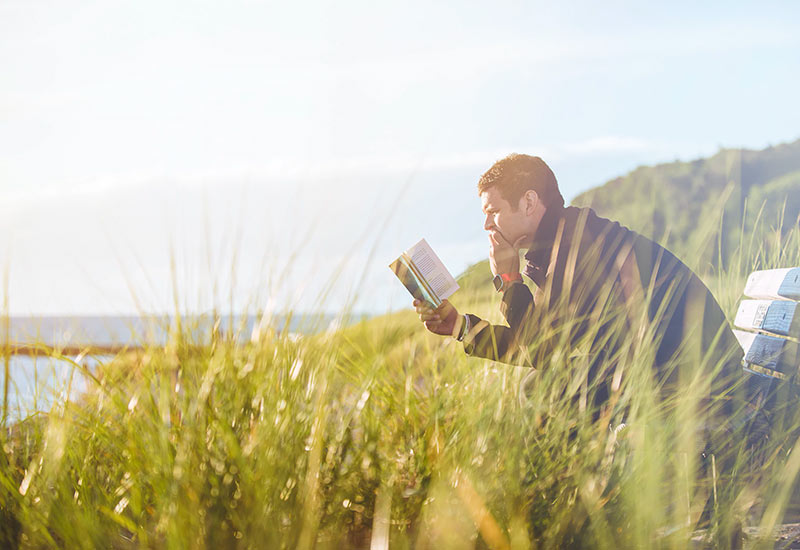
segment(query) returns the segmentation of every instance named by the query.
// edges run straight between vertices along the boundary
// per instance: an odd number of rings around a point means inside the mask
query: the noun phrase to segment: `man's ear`
[[[522,197],[523,207],[526,215],[532,215],[536,210],[539,206],[540,202],[539,197],[537,192],[533,190],[527,190]]]

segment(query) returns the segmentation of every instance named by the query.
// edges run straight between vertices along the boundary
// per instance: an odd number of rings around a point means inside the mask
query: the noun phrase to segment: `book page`
[[[406,252],[419,272],[439,299],[444,300],[453,294],[459,287],[456,281],[424,238]]]

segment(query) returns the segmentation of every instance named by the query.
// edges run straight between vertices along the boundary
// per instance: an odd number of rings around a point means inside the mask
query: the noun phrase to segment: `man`
[[[742,378],[741,351],[722,311],[709,290],[691,270],[666,249],[615,222],[597,216],[590,208],[565,207],[554,174],[541,158],[514,153],[496,163],[480,178],[478,189],[490,242],[489,260],[496,290],[502,294],[501,310],[508,325],[493,325],[472,314],[461,315],[447,300],[435,310],[416,300],[414,305],[426,328],[437,335],[453,336],[464,344],[466,354],[514,364],[546,369],[556,355],[563,358],[569,353],[588,358],[587,382],[593,389],[592,401],[597,414],[619,388],[623,374],[617,368],[623,356],[648,348],[641,343],[650,342],[655,381],[666,399],[690,388],[700,393],[698,414],[708,415],[718,426],[742,410],[744,398],[736,388]],[[533,294],[524,283],[521,272],[531,280],[536,290]],[[519,249],[527,249],[521,269]]]

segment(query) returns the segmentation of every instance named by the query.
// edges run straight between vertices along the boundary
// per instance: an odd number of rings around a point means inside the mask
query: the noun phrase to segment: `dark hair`
[[[519,201],[526,191],[535,190],[547,209],[555,206],[560,209],[564,204],[564,200],[559,190],[556,179],[552,171],[544,161],[539,157],[513,153],[498,161],[482,175],[478,183],[478,190],[479,194],[493,187],[497,188],[504,199],[508,201],[515,210]]]

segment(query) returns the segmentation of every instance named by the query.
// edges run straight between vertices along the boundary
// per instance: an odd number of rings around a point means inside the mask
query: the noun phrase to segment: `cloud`
[[[513,152],[537,155],[549,162],[563,162],[593,156],[651,152],[657,154],[679,150],[678,144],[661,143],[635,136],[605,135],[580,140],[550,144],[512,144],[504,148],[482,150],[430,153],[394,152],[338,158],[321,156],[310,165],[307,158],[276,158],[263,162],[220,170],[206,170],[151,173],[142,172],[99,175],[93,178],[38,187],[0,191],[0,195],[6,203],[51,201],[67,197],[89,197],[154,186],[191,189],[210,185],[253,182],[260,185],[274,183],[283,186],[288,182],[312,184],[334,180],[343,185],[357,186],[375,176],[394,177],[399,182],[420,172],[471,169],[478,171],[487,168],[497,160]]]
[[[636,153],[650,151],[654,151],[664,148],[652,141],[636,137],[626,136],[618,136],[610,135],[608,136],[600,136],[577,142],[563,144],[559,149],[561,154],[567,157],[572,156],[580,156],[600,154]]]
[[[337,61],[289,63],[274,67],[284,74],[329,81],[338,77],[368,78],[371,85],[393,85],[400,82],[455,80],[509,70],[513,71],[555,65],[561,67],[606,59],[617,64],[626,60],[647,60],[741,51],[751,53],[760,48],[783,48],[800,43],[800,38],[795,27],[773,21],[766,23],[757,21],[726,20],[694,26],[631,28],[621,33],[617,27],[604,32],[588,32],[584,30],[560,29],[549,34],[541,32],[475,44],[448,45],[401,55],[391,55],[379,49],[364,49],[362,56],[356,59],[343,58]]]

